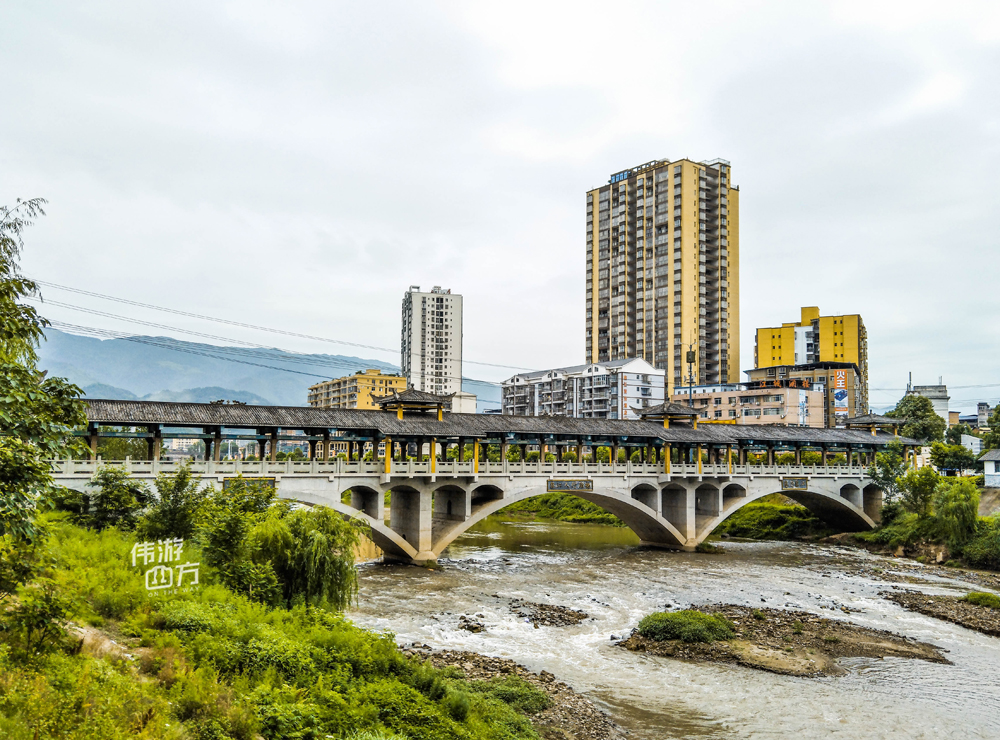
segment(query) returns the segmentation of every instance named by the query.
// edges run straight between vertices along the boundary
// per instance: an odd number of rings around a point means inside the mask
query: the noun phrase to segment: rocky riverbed
[[[966,602],[955,596],[929,595],[913,591],[883,592],[884,597],[907,609],[950,622],[992,636],[1000,636],[1000,610],[995,609]]]
[[[920,659],[940,663],[949,663],[940,648],[891,633],[859,626],[846,621],[827,619],[808,612],[721,604],[690,607],[696,610],[725,617],[734,625],[735,639],[705,643],[686,643],[678,640],[656,641],[645,638],[636,632],[616,644],[629,650],[691,661],[704,661],[735,664],[775,673],[799,676],[839,675],[847,672],[836,663],[839,658],[858,657],[884,658],[889,656]]]
[[[546,693],[552,702],[548,708],[529,716],[535,728],[545,740],[617,740],[625,737],[625,733],[602,711],[549,672],[534,673],[514,661],[465,651],[435,650],[426,645],[417,643],[404,647],[404,652],[424,660],[429,659],[435,667],[442,668],[450,666],[458,669],[467,680],[488,680],[493,678],[514,675],[529,682]]]
[[[530,621],[535,627],[546,626],[554,626],[558,627],[574,625],[590,617],[586,612],[562,606],[545,604],[515,599],[510,600],[510,608],[512,612],[523,619]]]

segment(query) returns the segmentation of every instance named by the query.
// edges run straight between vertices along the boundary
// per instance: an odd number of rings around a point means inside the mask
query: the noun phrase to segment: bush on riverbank
[[[360,629],[338,613],[304,604],[274,608],[233,592],[219,583],[219,574],[201,563],[200,586],[191,592],[151,598],[138,569],[130,566],[131,538],[111,527],[99,533],[76,527],[60,514],[46,517],[49,562],[41,568],[42,584],[22,587],[14,601],[63,637],[44,648],[30,643],[8,615],[0,632],[0,736],[16,739],[40,737],[221,739],[354,737],[390,738],[395,736],[417,740],[538,738],[521,707],[537,699],[520,687],[499,683],[479,686],[401,655],[391,635]],[[65,629],[64,618],[42,608],[39,589],[50,589],[79,628]],[[201,562],[201,551],[185,542],[185,558]]]
[[[618,526],[626,526],[619,518],[596,505],[578,497],[567,493],[546,493],[507,506],[498,513],[502,516],[511,514],[523,517],[579,523],[591,523]]]
[[[1000,610],[1000,598],[996,594],[984,592],[971,592],[959,600],[976,605]]]
[[[714,530],[713,535],[727,534],[733,537],[764,540],[791,540],[823,537],[836,533],[825,523],[816,517],[805,507],[783,503],[786,499],[779,494],[773,494],[743,507],[732,514]]]
[[[978,517],[979,493],[973,478],[948,478],[940,476],[930,468],[922,468],[918,474],[913,471],[897,479],[900,495],[899,501],[891,501],[882,508],[882,524],[874,531],[855,534],[857,540],[895,550],[899,548],[919,550],[923,547],[946,547],[952,558],[973,567],[1000,571],[1000,516]]]
[[[658,612],[648,615],[641,620],[638,626],[638,633],[646,638],[659,641],[678,640],[685,642],[709,642],[732,639],[735,634],[733,624],[724,618],[694,610],[684,610],[676,612]]]

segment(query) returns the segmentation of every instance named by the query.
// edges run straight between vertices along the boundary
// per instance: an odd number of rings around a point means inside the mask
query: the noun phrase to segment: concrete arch
[[[643,543],[676,548],[684,547],[685,539],[678,529],[658,513],[653,507],[632,498],[628,489],[613,489],[605,492],[589,491],[574,491],[573,494],[596,505],[620,518],[634,532],[638,535]],[[433,551],[437,557],[460,535],[487,517],[512,504],[544,494],[545,490],[534,485],[515,490],[509,489],[502,493],[502,498],[482,499],[478,506],[470,507],[470,517],[464,521],[454,523],[435,532]],[[493,488],[500,493],[494,486],[481,486],[476,490]]]
[[[313,497],[307,494],[300,494],[295,501],[311,506],[326,506],[336,511],[346,518],[358,518],[369,526],[371,539],[385,554],[391,558],[406,560],[415,558],[418,551],[402,537],[387,526],[383,520],[374,518],[363,511],[343,503],[339,500],[331,500],[326,497]]]
[[[875,521],[861,508],[842,495],[840,487],[832,487],[830,491],[804,490],[773,490],[763,487],[742,497],[724,497],[724,507],[718,516],[704,518],[698,516],[697,543],[704,541],[718,525],[741,508],[765,496],[778,493],[790,498],[808,509],[822,520],[844,531],[862,531],[872,529],[876,526]]]

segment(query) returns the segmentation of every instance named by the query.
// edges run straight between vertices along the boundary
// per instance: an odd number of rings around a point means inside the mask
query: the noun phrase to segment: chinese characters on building
[[[162,592],[168,589],[176,589],[199,584],[199,563],[183,562],[184,539],[167,539],[153,542],[139,542],[134,545],[131,552],[132,567],[145,567],[145,584],[148,591]]]

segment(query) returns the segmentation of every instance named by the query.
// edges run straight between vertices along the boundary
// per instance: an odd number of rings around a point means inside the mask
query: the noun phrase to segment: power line
[[[395,353],[399,352],[398,348],[393,349],[300,333],[199,314],[135,301],[36,279],[34,282],[40,285],[66,291],[143,308],[165,312],[192,318],[235,326],[249,329],[316,341],[338,344],[382,352]],[[472,361],[463,359],[463,363],[491,367],[524,371],[533,371],[529,368],[493,363]]]
[[[263,359],[309,366],[356,369],[357,365],[338,358],[323,358],[290,351],[282,348],[254,343],[142,320],[52,300],[45,301],[29,298],[42,304],[55,306],[99,316],[155,328],[219,341],[232,342],[251,348],[264,351]],[[261,359],[261,353],[237,347],[212,345],[211,352]],[[469,379],[479,383],[497,386],[502,384],[490,381]],[[434,376],[446,380],[465,380],[454,376]],[[114,338],[125,338],[132,335],[125,333],[114,333]],[[269,353],[279,352],[284,356],[276,357]],[[207,350],[203,350],[202,354],[223,359],[211,354],[206,354]],[[314,376],[328,379],[330,376]],[[96,330],[93,326],[84,328]]]
[[[241,359],[231,356],[227,356],[225,350],[232,349],[239,353],[239,348],[212,348],[219,351],[208,351],[188,346],[180,346],[169,341],[159,341],[154,337],[147,337],[111,330],[74,324],[53,320],[51,324],[54,328],[84,335],[109,339],[119,339],[149,346],[231,362],[328,380],[330,375],[322,375]],[[476,402],[500,405],[498,401],[482,399]],[[490,385],[500,385],[487,381],[478,381],[474,382]],[[348,367],[356,367],[352,365],[344,364]]]

